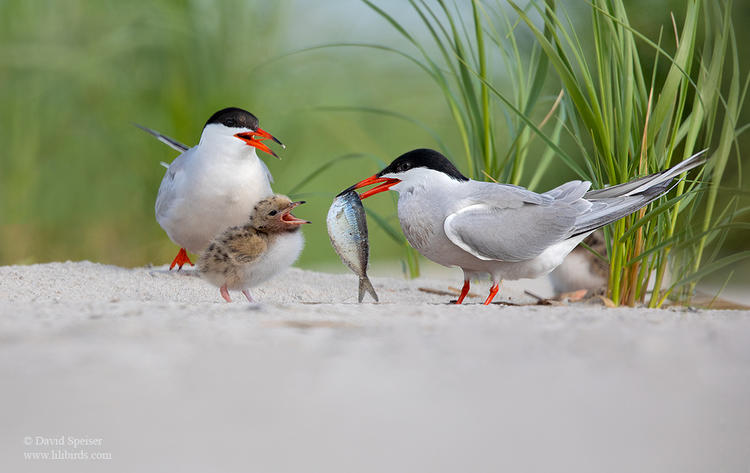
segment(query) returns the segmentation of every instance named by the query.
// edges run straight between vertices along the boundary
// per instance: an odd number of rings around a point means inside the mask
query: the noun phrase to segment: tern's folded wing
[[[581,210],[579,205],[542,205],[525,203],[517,207],[499,207],[483,204],[470,205],[448,216],[444,222],[444,232],[451,242],[480,259],[513,262],[528,260],[537,256],[550,246],[571,236],[571,231]]]
[[[185,162],[191,150],[190,149],[176,158],[168,167],[162,180],[157,196],[155,204],[155,210],[157,221],[161,221],[161,219],[167,215],[174,201],[180,197],[178,190],[184,188],[183,178]]]

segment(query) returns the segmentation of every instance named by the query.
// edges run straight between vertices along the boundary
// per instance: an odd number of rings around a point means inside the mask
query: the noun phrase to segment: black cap
[[[395,174],[406,171],[413,168],[422,167],[441,172],[458,181],[468,181],[469,179],[462,174],[449,159],[437,151],[430,149],[421,148],[410,151],[401,155],[385,168],[377,174],[378,177],[391,173]]]
[[[222,124],[230,128],[246,128],[254,131],[258,129],[259,125],[258,119],[254,115],[247,111],[236,107],[230,107],[218,111],[209,118],[204,127],[210,124]]]

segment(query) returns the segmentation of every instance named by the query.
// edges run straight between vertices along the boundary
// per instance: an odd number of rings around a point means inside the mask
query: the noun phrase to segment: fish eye
[[[273,216],[277,214],[277,211],[275,210],[273,210],[268,213],[270,214],[268,215]]]

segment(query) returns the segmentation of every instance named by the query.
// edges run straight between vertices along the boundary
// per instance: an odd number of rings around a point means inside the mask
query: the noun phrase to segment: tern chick
[[[248,289],[268,280],[295,262],[304,247],[304,240],[300,226],[311,222],[297,218],[291,214],[292,210],[305,202],[301,201],[293,202],[286,196],[278,194],[258,201],[247,225],[230,227],[210,242],[198,260],[198,269],[202,277],[220,288],[221,295],[227,302],[231,302],[228,290],[241,290],[249,302],[255,302]]]
[[[579,245],[564,259],[562,263],[549,274],[550,281],[556,294],[570,293],[582,289],[586,289],[589,295],[604,295],[608,283],[609,269],[606,258],[607,251],[605,238],[603,230],[599,229],[582,241],[593,251]]]

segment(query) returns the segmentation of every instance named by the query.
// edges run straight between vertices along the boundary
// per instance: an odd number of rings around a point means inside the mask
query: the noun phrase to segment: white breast
[[[204,156],[196,155],[197,148],[193,148],[177,159],[185,159],[172,178],[169,170],[163,179],[157,203],[156,216],[159,223],[173,242],[191,252],[198,253],[202,251],[212,238],[229,227],[246,223],[253,208],[258,201],[272,194],[271,187],[265,170],[254,152],[240,156]]]
[[[299,256],[304,246],[304,237],[302,231],[299,230],[294,232],[281,234],[277,236],[271,241],[267,250],[259,259],[250,264],[245,265],[243,278],[244,288],[248,288],[256,286],[279,274],[293,264]]]

